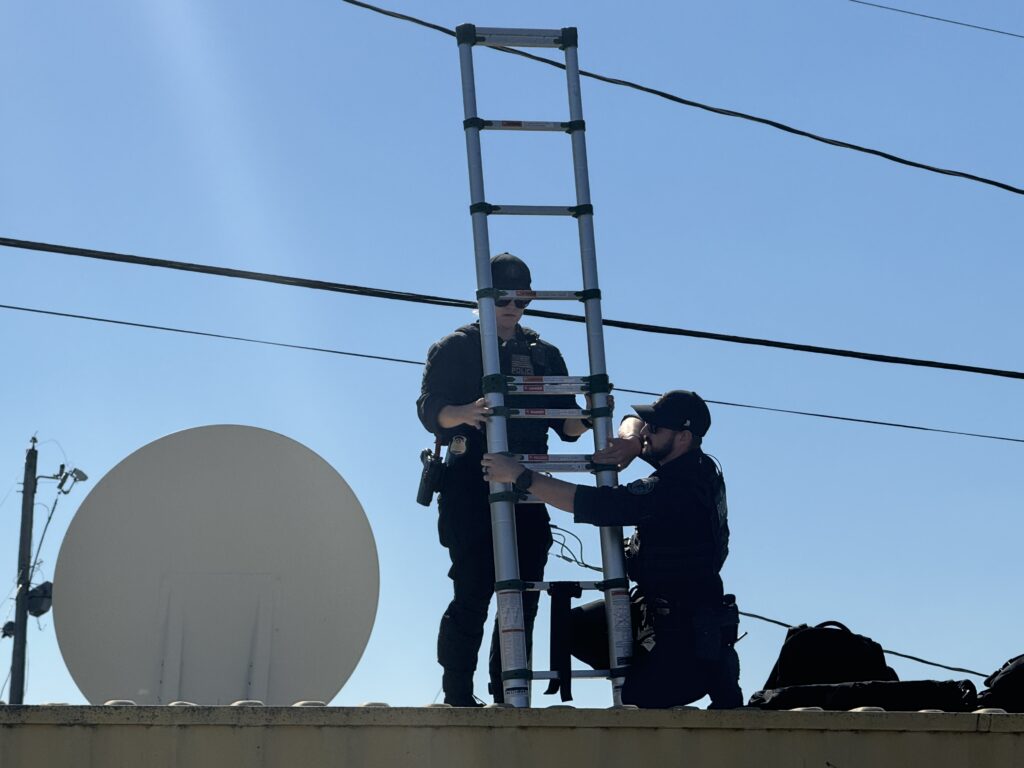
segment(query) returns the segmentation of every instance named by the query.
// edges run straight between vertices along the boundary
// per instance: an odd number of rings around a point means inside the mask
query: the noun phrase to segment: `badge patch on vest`
[[[534,375],[534,371],[532,361],[530,355],[518,354],[513,353],[511,356],[510,365],[512,375]]]
[[[646,495],[652,493],[658,481],[658,477],[649,477],[636,480],[630,483],[626,487],[629,492],[634,495]]]

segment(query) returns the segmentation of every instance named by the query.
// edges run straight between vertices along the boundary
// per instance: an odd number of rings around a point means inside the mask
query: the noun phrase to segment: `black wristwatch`
[[[526,492],[531,487],[534,477],[534,472],[530,469],[526,468],[518,475],[513,484],[517,490]]]

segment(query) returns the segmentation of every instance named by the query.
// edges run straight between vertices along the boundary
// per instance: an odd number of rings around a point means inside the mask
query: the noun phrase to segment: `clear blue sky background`
[[[452,39],[337,2],[57,0],[6,4],[0,13],[0,235],[469,299],[475,288],[457,54]],[[1022,370],[1021,229],[1024,197],[924,172],[586,80],[584,99],[605,317]],[[381,609],[366,655],[335,703],[426,704],[439,690],[433,637],[449,595],[446,552],[436,543],[435,512],[414,504],[419,450],[430,442],[414,416],[418,367],[123,328],[0,310],[0,498],[20,480],[27,439],[39,433],[42,471],[66,460],[92,475],[60,504],[43,550],[43,577],[52,576],[62,534],[91,484],[138,447],[176,430],[212,423],[243,423],[278,431],[310,446],[341,472],[362,500],[378,541],[381,566]],[[717,406],[706,447],[723,462],[729,484],[733,546],[723,576],[744,609],[796,623],[838,619],[890,648],[988,672],[1024,649],[1018,597],[1024,445],[833,422]],[[918,159],[1024,185],[1022,68],[1024,41],[831,0],[644,4],[403,2],[391,6],[445,25],[579,26],[583,67]],[[417,359],[433,340],[473,317],[466,312],[0,248],[0,303]],[[1018,381],[611,330],[606,343],[613,382],[635,389],[691,388],[713,399],[1024,437],[1023,385]],[[513,203],[572,202],[569,142],[557,134],[497,134],[484,136],[489,200]],[[482,117],[565,120],[564,78],[558,70],[482,50],[476,55]],[[528,259],[538,288],[578,287],[576,228],[570,220],[495,219],[491,245]],[[65,668],[48,617],[32,622],[27,702],[83,701]],[[1024,10],[1014,1],[907,0],[900,7],[1024,33]],[[745,695],[762,687],[785,630],[747,619],[740,648]],[[0,508],[2,595],[15,577],[20,496],[16,487]],[[563,350],[574,373],[587,364],[581,326],[542,320],[530,323]],[[607,706],[606,683],[577,684],[579,705]],[[903,679],[955,675],[893,659]],[[586,578],[585,573],[552,559],[551,577]],[[597,557],[596,532],[581,527],[588,560]],[[11,644],[0,645],[0,680],[6,674]],[[52,486],[42,486],[39,503],[52,503]],[[619,395],[619,407],[645,399]]]

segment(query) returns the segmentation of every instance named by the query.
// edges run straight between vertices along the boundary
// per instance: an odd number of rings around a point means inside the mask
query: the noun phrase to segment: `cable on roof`
[[[1024,35],[997,29],[930,15],[893,7],[860,0],[848,0],[851,2],[866,6],[895,12],[922,18],[994,33],[1024,39]]]
[[[579,75],[607,83],[626,87],[663,98],[670,101],[716,114],[754,122],[832,146],[871,155],[900,164],[943,175],[956,177],[995,187],[1015,194],[1024,195],[1024,188],[966,172],[943,168],[907,159],[890,153],[819,135],[773,120],[737,111],[705,104],[630,81],[598,74],[580,69]],[[347,3],[387,16],[422,26],[455,37],[453,30],[410,16],[391,11],[357,0],[341,0]],[[563,63],[517,49],[495,46],[493,50],[498,50],[562,69],[566,68]]]
[[[127,321],[4,304],[0,304],[0,309],[4,309],[65,318],[85,320],[115,325],[168,332],[293,349],[422,366],[424,362],[387,356],[358,353],[327,348],[295,344],[201,331]],[[785,409],[724,401],[706,400],[713,404],[793,415],[797,415],[872,425],[1011,442],[1024,443],[1024,438],[1019,438],[979,433],[964,432],[891,422]],[[662,393],[616,387],[616,391],[658,397]]]
[[[175,261],[1,237],[0,246],[70,255],[109,261],[272,283],[332,292],[458,308],[476,309],[476,302],[446,297],[375,288],[186,262]],[[741,336],[604,318],[603,326],[656,334],[680,336],[870,361],[954,371],[1024,380],[1024,372],[873,353]],[[581,323],[586,319],[579,315],[532,309],[527,309],[525,315]]]

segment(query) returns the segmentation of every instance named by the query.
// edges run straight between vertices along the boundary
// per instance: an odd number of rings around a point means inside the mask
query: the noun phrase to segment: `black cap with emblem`
[[[632,405],[633,409],[642,420],[650,425],[679,431],[688,430],[698,437],[703,437],[709,430],[711,423],[711,416],[706,402],[695,392],[683,390],[675,390],[666,393],[651,405]]]
[[[531,273],[525,262],[511,253],[504,252],[493,257],[490,262],[493,288],[509,290],[531,290]]]

